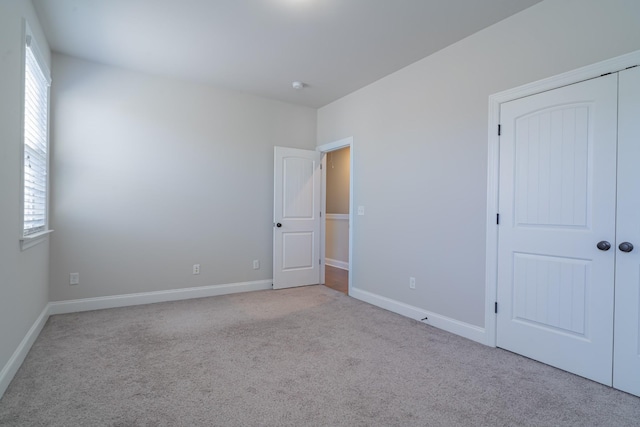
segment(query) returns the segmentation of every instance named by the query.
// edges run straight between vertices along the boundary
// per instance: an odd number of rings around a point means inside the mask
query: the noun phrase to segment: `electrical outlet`
[[[70,273],[70,277],[69,282],[70,285],[78,285],[79,283],[79,273]]]
[[[260,261],[258,260],[253,260],[253,269],[257,270],[258,269],[260,268]]]
[[[194,264],[193,267],[193,274],[195,275],[199,275],[200,273],[200,264]]]
[[[416,279],[414,277],[410,277],[409,284],[410,289],[415,289],[416,287]]]
[[[357,214],[361,216],[365,214],[365,207],[363,206],[358,206],[357,213]]]

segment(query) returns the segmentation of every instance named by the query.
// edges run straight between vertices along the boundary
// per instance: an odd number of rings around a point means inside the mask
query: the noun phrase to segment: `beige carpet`
[[[322,286],[276,291],[267,291],[56,316],[51,317],[0,403],[0,426],[444,426],[638,426],[640,422],[640,399],[502,350],[490,348],[369,305]]]

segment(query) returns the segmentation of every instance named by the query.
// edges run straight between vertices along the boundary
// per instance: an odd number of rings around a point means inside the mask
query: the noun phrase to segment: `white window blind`
[[[48,74],[40,64],[37,58],[39,55],[31,36],[27,35],[26,39],[25,60],[24,124],[24,205],[23,236],[28,236],[45,231],[47,226],[47,195],[48,185],[47,180],[48,158],[48,109],[49,81]]]

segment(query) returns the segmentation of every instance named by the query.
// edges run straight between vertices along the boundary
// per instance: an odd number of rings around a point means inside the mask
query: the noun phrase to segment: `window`
[[[48,205],[48,155],[49,148],[48,133],[48,115],[50,79],[48,69],[42,59],[34,39],[27,28],[25,52],[24,99],[23,160],[23,226],[22,233],[23,243],[44,235],[49,232],[48,227],[47,209]]]

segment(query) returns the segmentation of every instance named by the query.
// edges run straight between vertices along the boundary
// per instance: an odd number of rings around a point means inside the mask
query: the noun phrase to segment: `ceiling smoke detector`
[[[298,81],[294,81],[292,84],[293,89],[298,90],[304,89],[305,85],[303,82]]]

